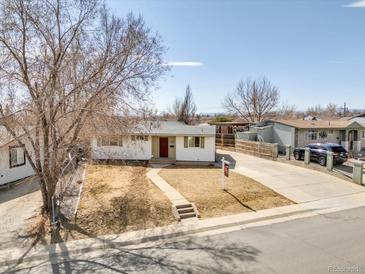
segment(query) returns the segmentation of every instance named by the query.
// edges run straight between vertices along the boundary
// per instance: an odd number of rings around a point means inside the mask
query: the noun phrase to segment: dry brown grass
[[[174,219],[171,208],[171,203],[155,185],[147,179],[146,174],[147,168],[142,166],[124,166],[102,165],[89,165],[87,168],[87,178],[81,198],[79,208],[77,215],[76,223],[63,223],[64,228],[61,232],[63,239],[72,239],[88,237],[94,237],[98,235],[112,234],[166,225],[174,222]]]
[[[159,175],[175,188],[185,197],[191,202],[195,203],[202,217],[209,217],[233,214],[254,210],[258,210],[288,205],[293,203],[293,202],[252,179],[230,171],[229,178],[226,178],[226,183],[227,191],[222,191],[221,186],[222,169],[214,167],[192,167],[170,166],[161,170]]]

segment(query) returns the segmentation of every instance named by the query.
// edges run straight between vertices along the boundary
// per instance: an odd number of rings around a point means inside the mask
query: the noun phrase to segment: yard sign
[[[229,164],[225,162],[224,165],[224,175],[227,177],[229,177]]]
[[[225,190],[225,177],[228,177],[229,175],[229,167],[230,163],[228,161],[224,160],[224,158],[223,156],[221,160],[222,162],[222,190]]]

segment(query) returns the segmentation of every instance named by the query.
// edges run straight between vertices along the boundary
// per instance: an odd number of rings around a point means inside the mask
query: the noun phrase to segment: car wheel
[[[322,156],[319,158],[319,163],[321,166],[325,166],[326,164],[326,158]]]
[[[294,156],[295,160],[300,160],[301,159],[300,154],[297,150],[295,153],[294,151]]]

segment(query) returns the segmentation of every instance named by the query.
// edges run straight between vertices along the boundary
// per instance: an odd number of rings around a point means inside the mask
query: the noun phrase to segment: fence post
[[[291,145],[286,145],[286,160],[290,160],[291,158]]]
[[[363,173],[364,163],[360,161],[355,161],[353,165],[353,181],[358,184],[362,185],[363,183]]]
[[[273,148],[272,155],[273,159],[276,159],[278,156],[278,144],[276,143],[273,144]]]
[[[310,161],[310,148],[305,148],[304,161],[306,165],[309,165]]]
[[[333,169],[333,152],[331,151],[327,151],[326,164],[327,169],[328,171],[332,171]]]
[[[224,140],[223,133],[221,133],[221,146],[224,147]]]

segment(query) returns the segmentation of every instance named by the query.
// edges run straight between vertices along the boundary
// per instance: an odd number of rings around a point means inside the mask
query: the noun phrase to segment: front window
[[[316,130],[309,130],[306,135],[306,139],[309,140],[314,141],[312,140],[317,140],[318,131]]]
[[[98,147],[105,146],[123,146],[123,137],[121,136],[104,136],[97,138],[97,145]]]
[[[184,147],[187,148],[195,147],[196,148],[204,148],[205,144],[205,137],[201,136],[185,136],[184,139]]]
[[[328,135],[327,131],[323,130],[322,129],[319,133],[319,137],[322,139],[326,139]]]
[[[132,141],[148,141],[148,135],[132,135],[131,138]]]
[[[17,146],[13,147],[10,147],[9,150],[9,164],[10,168],[16,167],[20,166],[25,165],[25,151],[24,146]]]

